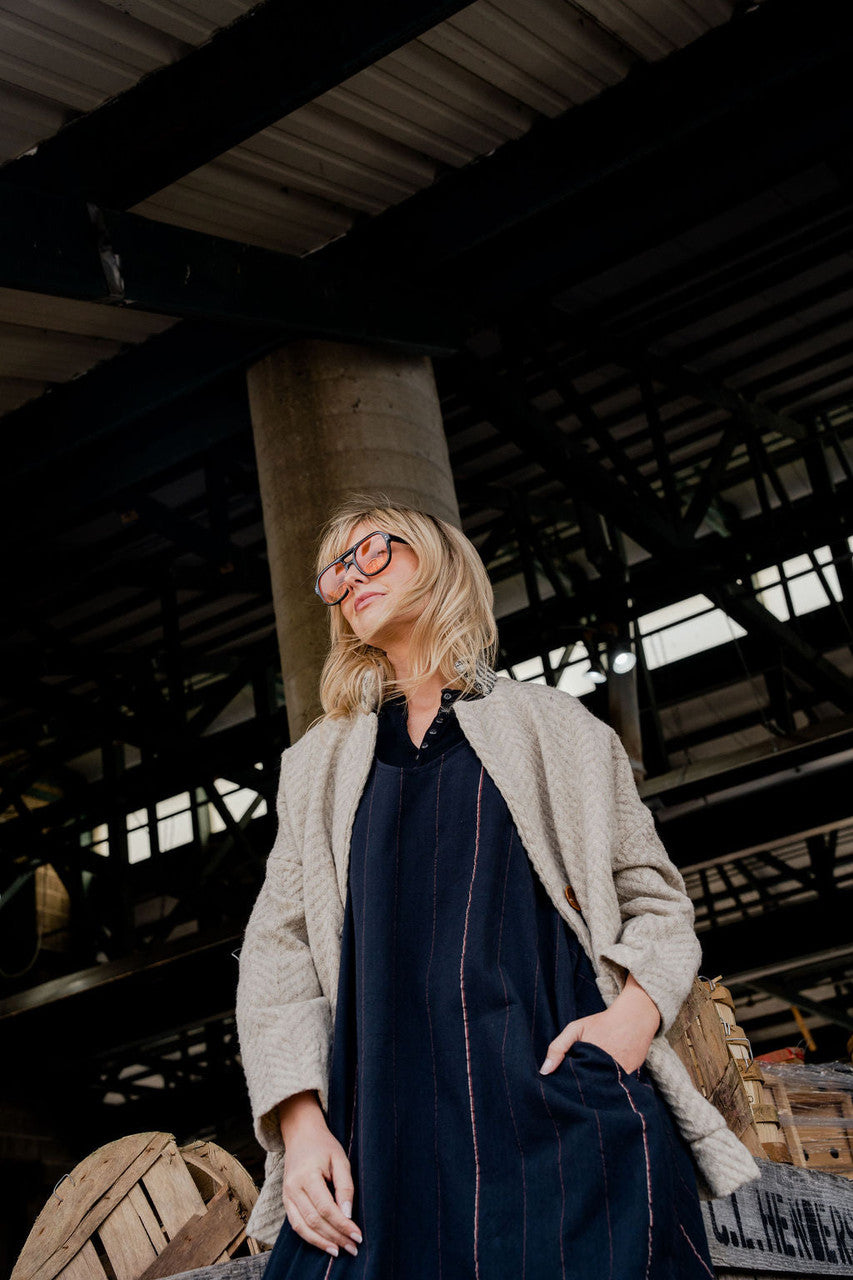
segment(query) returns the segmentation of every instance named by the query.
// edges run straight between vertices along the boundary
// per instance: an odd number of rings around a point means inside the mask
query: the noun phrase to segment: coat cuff
[[[601,949],[600,956],[633,975],[636,980],[657,1006],[662,1020],[657,1034],[665,1034],[671,1027],[690,989],[701,958],[701,947],[693,934],[689,936],[683,935],[677,967],[684,981],[673,982],[674,959],[670,944],[662,939],[660,951],[664,963],[657,966],[647,947],[641,949],[623,941]]]
[[[330,1007],[326,997],[318,997],[276,1010],[260,1014],[253,1028],[251,1051],[242,1045],[243,1066],[248,1080],[255,1135],[263,1148],[269,1152],[283,1150],[277,1108],[279,1103],[304,1090],[316,1090],[324,1113],[328,1107],[328,1060],[332,1033]]]

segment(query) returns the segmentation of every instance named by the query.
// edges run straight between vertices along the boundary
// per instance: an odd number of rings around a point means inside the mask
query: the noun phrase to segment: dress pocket
[[[580,1048],[589,1051],[593,1056],[600,1055],[611,1067],[616,1069],[623,1077],[632,1078],[638,1080],[642,1078],[643,1064],[633,1071],[628,1071],[605,1049],[592,1041],[578,1040],[571,1046],[570,1053]]]

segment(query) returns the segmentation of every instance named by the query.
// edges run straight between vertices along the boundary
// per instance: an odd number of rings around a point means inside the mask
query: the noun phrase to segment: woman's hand
[[[288,1220],[295,1231],[307,1242],[337,1257],[341,1246],[356,1257],[356,1245],[362,1242],[361,1232],[351,1218],[354,1189],[350,1163],[342,1146],[327,1127],[322,1110],[313,1092],[298,1095],[279,1106],[281,1130],[285,1143],[285,1158],[283,1180],[283,1201]],[[329,1188],[329,1182],[334,1187],[334,1198]]]
[[[561,1063],[572,1044],[579,1040],[595,1044],[609,1053],[625,1071],[634,1072],[644,1061],[660,1023],[660,1014],[656,1005],[632,976],[628,974],[625,987],[608,1009],[570,1022],[550,1044],[540,1074],[549,1074]]]

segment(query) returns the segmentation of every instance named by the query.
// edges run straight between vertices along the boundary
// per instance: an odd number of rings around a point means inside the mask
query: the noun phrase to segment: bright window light
[[[825,589],[812,566],[809,555],[805,554],[783,562],[783,567],[796,617],[827,606],[830,602]],[[777,566],[771,566],[753,575],[754,586],[760,588],[757,598],[778,620],[787,621],[790,615]],[[817,549],[814,554],[818,563],[825,567],[823,573],[834,599],[841,602],[842,595],[835,566],[829,563],[832,557],[828,545]]]
[[[90,848],[92,852],[104,857],[109,856],[108,824],[101,824],[92,831],[82,831],[80,838],[82,846]]]
[[[143,809],[127,815],[128,849],[128,863],[135,864],[151,857],[151,852],[147,819],[147,811]]]
[[[638,618],[638,627],[643,640],[643,649],[648,670],[652,670],[686,657],[700,653],[745,635],[746,631],[703,595],[698,595]]]
[[[192,817],[189,808],[163,819],[158,822],[158,838],[160,850],[164,852],[191,843],[193,839]]]
[[[544,682],[543,666],[541,658],[537,656],[513,665],[513,671],[517,680],[523,682]]]
[[[257,796],[256,792],[248,788],[241,788],[229,781],[221,779],[215,779],[216,789],[222,797],[229,812],[237,822],[241,819]],[[210,804],[209,811],[210,830],[212,834],[225,830],[225,824],[216,809]],[[266,800],[261,799],[253,811],[252,819],[262,816],[267,812]]]
[[[190,809],[190,799],[189,792],[185,791],[167,799],[157,803],[156,808],[157,819],[163,819],[175,814]]]

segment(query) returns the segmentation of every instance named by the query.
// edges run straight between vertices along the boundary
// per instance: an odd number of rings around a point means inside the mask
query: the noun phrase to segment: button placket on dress
[[[416,759],[420,757],[420,752],[428,749],[431,744],[430,739],[436,736],[452,710],[452,703],[461,695],[461,691],[443,690],[439,709],[431,724],[427,730],[417,751]]]

